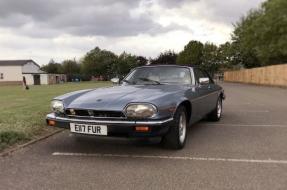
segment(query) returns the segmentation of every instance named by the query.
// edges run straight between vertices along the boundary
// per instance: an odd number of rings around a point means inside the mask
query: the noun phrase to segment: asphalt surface
[[[119,189],[253,189],[283,189],[287,189],[287,89],[285,89],[226,83],[228,84],[223,84],[227,97],[224,103],[224,111],[222,121],[215,123],[203,121],[190,128],[188,132],[188,140],[185,148],[179,151],[167,150],[157,144],[158,139],[148,140],[123,139],[119,138],[77,137],[65,131],[35,144],[15,152],[9,156],[0,158],[0,189],[6,190],[13,189]]]

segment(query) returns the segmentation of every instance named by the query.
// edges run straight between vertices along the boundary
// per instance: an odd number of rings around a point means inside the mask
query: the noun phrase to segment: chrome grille
[[[120,111],[105,111],[93,110],[75,109],[66,109],[65,111],[66,115],[70,116],[71,117],[85,117],[102,118],[125,118],[125,115]]]

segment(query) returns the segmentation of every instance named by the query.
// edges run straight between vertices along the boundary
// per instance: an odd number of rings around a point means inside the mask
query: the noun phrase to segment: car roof
[[[191,68],[195,66],[186,65],[182,65],[170,64],[157,64],[159,65],[155,64],[150,64],[152,65],[146,65],[138,67],[137,68],[153,67],[182,67]]]

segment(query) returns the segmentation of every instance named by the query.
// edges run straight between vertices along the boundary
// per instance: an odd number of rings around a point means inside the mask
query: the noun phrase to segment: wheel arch
[[[190,101],[188,100],[184,100],[180,102],[177,106],[176,111],[180,106],[184,106],[186,110],[187,114],[187,119],[189,123],[191,118],[192,112],[192,105]]]
[[[221,91],[219,95],[219,96],[223,101],[226,97],[224,91]]]

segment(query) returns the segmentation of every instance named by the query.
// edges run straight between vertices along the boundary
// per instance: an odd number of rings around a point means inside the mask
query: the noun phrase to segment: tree
[[[173,51],[169,50],[167,51],[166,51],[162,53],[160,53],[160,54],[157,58],[153,59],[151,59],[151,64],[156,64],[154,65],[159,64],[176,64],[177,54]]]
[[[242,61],[245,67],[251,68],[252,67],[264,66],[266,65],[283,63],[287,62],[287,41],[286,37],[287,29],[287,0],[268,0],[262,4],[260,8],[255,10],[252,10],[235,25],[235,29],[232,36],[232,41],[238,45]]]
[[[141,56],[137,56],[136,59],[138,67],[139,66],[143,66],[148,64],[148,59],[147,61],[146,57]]]
[[[52,59],[51,59],[48,64],[41,67],[41,70],[46,71],[44,72],[55,74],[59,74],[63,73],[63,69],[61,64],[57,63]]]
[[[95,48],[87,53],[82,60],[82,73],[87,76],[89,77],[94,76],[101,76],[105,78],[103,79],[108,79],[111,77],[112,73],[112,69],[113,63],[114,65],[117,60],[117,56],[112,52],[106,50],[102,50],[98,47]]]
[[[114,63],[112,69],[114,75],[115,73],[118,77],[123,78],[124,75],[128,74],[131,69],[136,67],[137,65],[138,67],[137,57],[133,55],[129,54],[125,52],[123,52],[118,58],[116,62]]]
[[[177,64],[186,65],[201,65],[202,61],[202,55],[203,45],[201,42],[192,40],[194,41],[191,41],[185,46],[183,51],[179,53],[179,54],[176,61]]]
[[[205,43],[202,49],[202,56],[201,61],[202,59],[202,64],[199,66],[202,68],[209,72],[209,73],[213,75],[217,70],[218,72],[219,67],[219,63],[218,50],[217,46],[211,43]]]
[[[68,81],[72,81],[73,78],[80,78],[80,65],[74,60],[66,60],[62,62],[63,74],[64,72],[67,76]]]

